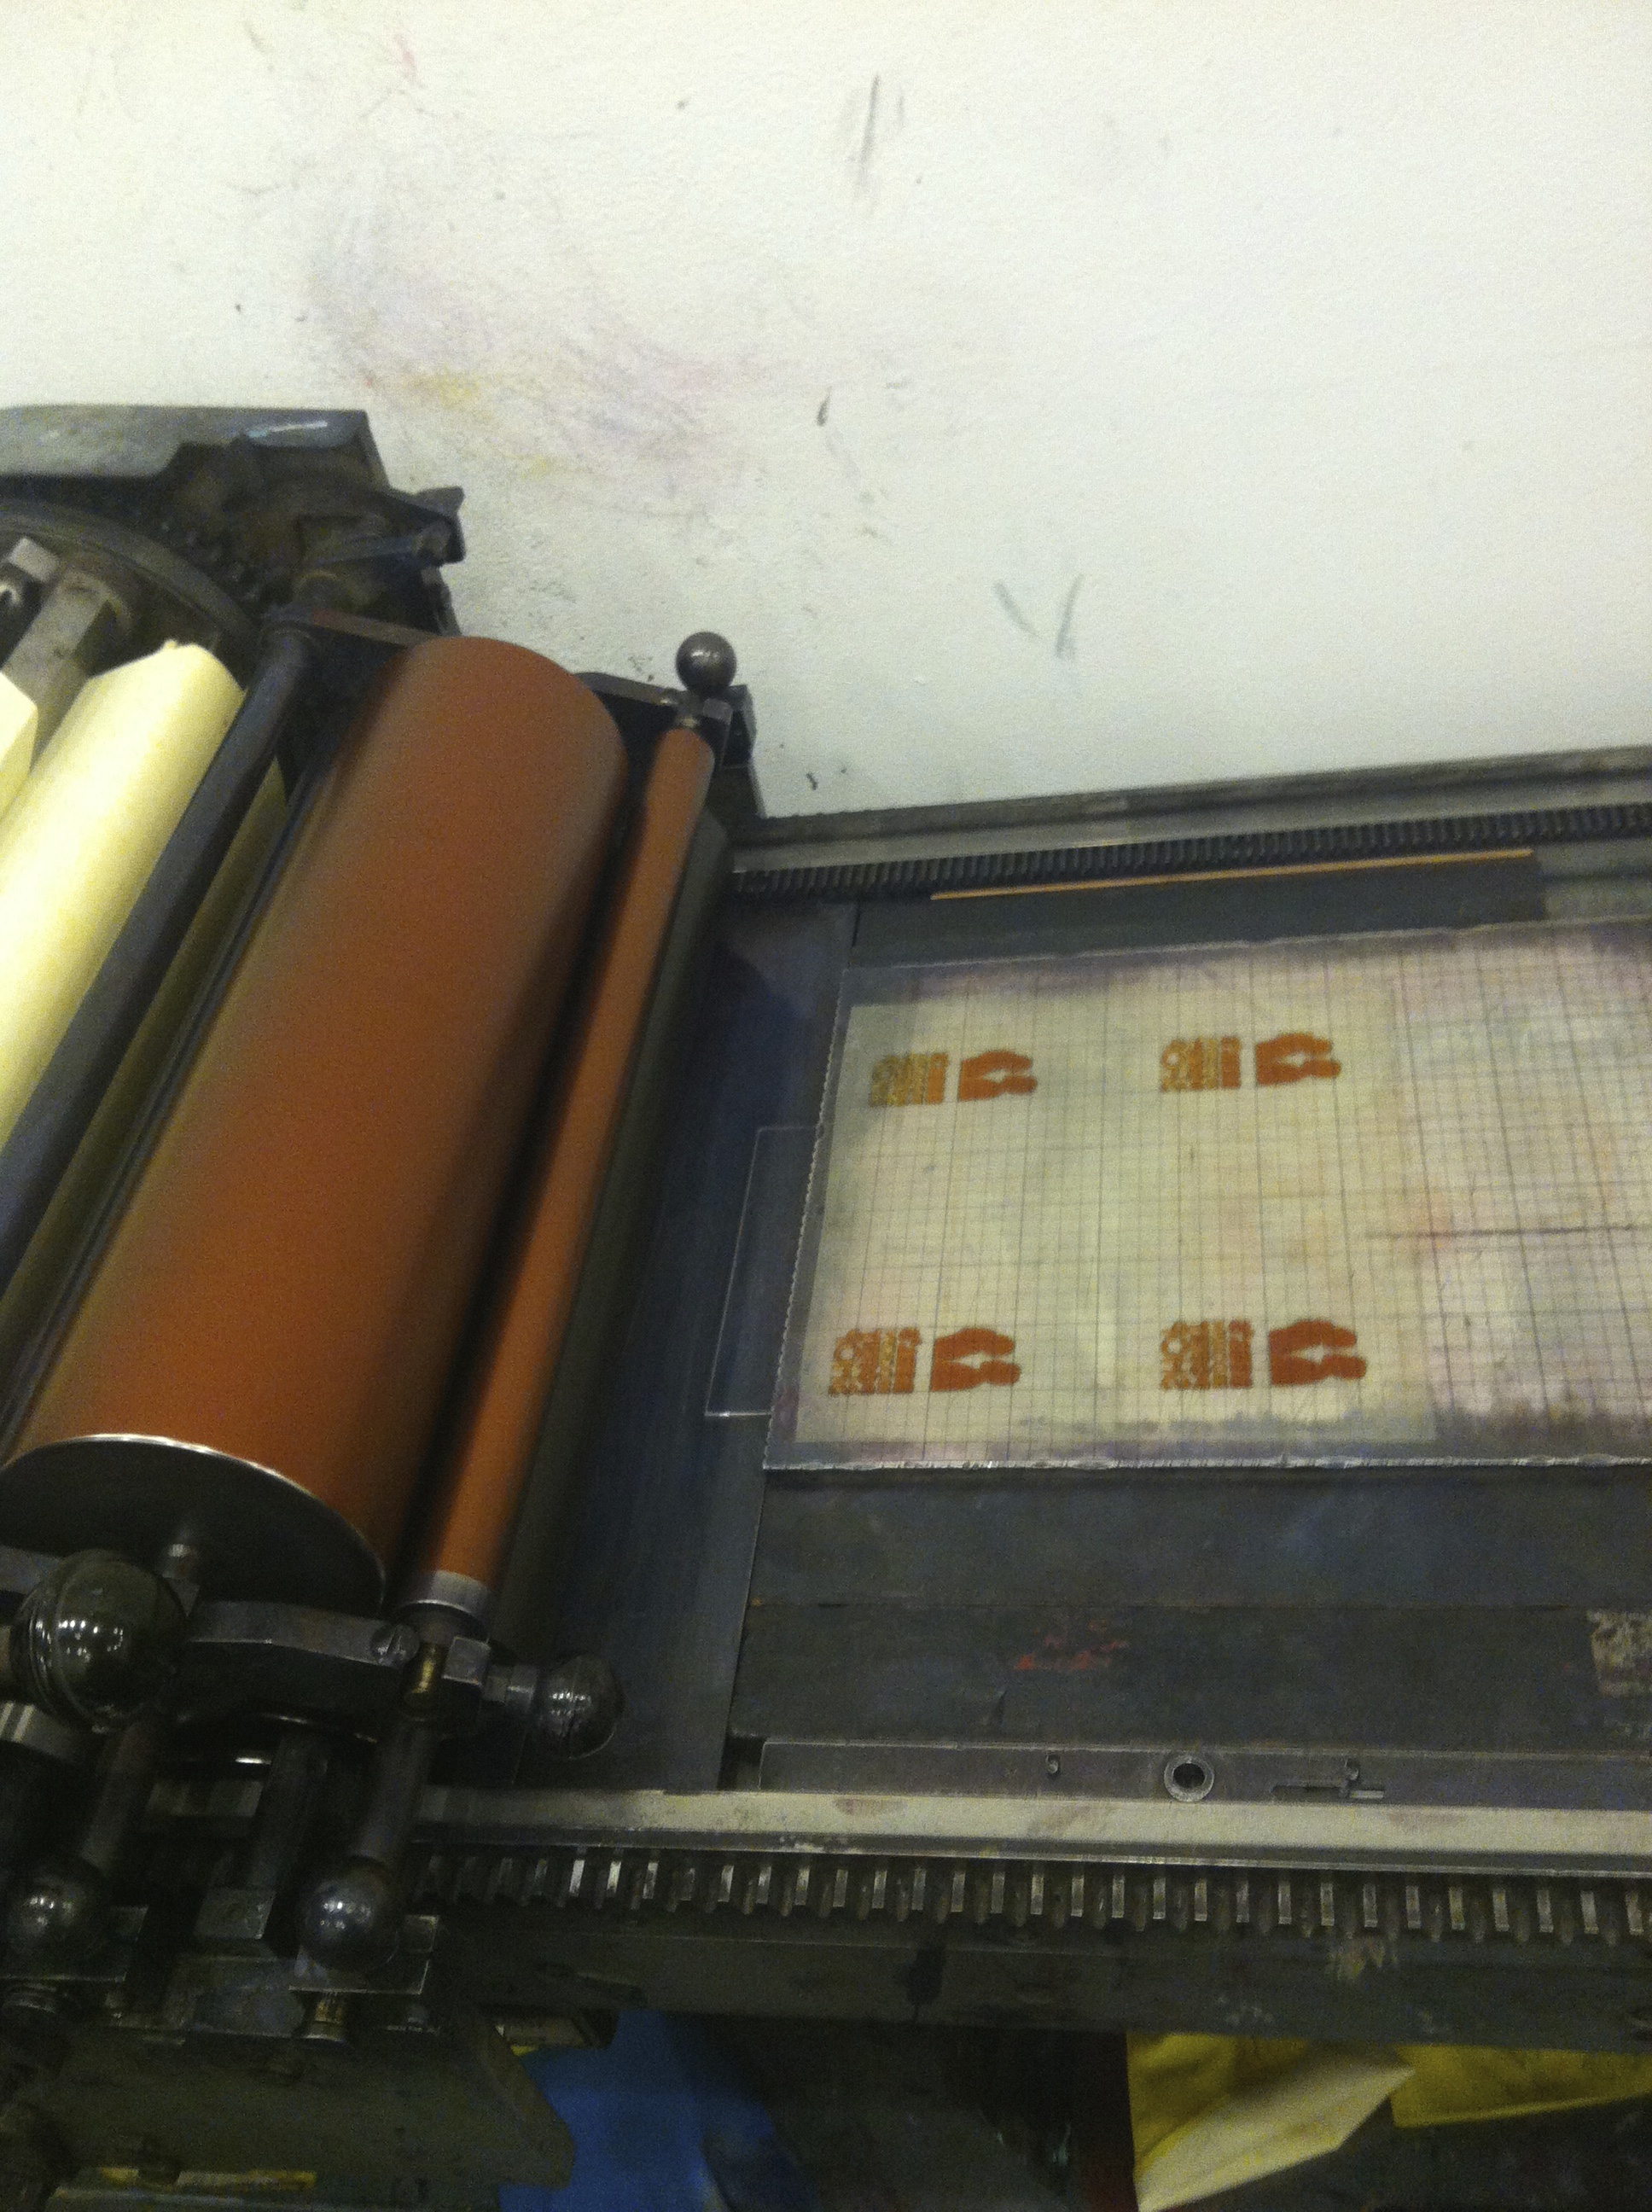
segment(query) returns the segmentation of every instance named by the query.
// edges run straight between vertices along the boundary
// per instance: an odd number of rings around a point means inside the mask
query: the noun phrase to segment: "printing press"
[[[593,2034],[617,2008],[1638,2051],[1652,2039],[1652,754],[1552,754],[1391,770],[1108,793],[959,806],[770,818],[752,702],[724,639],[697,632],[661,689],[458,633],[440,570],[463,556],[457,493],[394,491],[359,414],[29,408],[0,416],[0,912],[7,1089],[0,1089],[0,1821],[8,2203],[488,2203],[496,2185],[565,2179],[569,2138],[512,2052]]]

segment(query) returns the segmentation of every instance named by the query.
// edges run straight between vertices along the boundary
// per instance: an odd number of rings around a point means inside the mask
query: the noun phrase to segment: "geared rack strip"
[[[696,1913],[714,1918],[902,1925],[911,1923],[1077,1935],[1084,1929],[1315,1940],[1329,1944],[1427,1942],[1644,1946],[1652,1920],[1652,1884],[1606,1879],[1362,1875],[1315,1870],[1154,1869],[1066,1860],[996,1860],[672,1850],[642,1846],[472,1853],[427,1851],[416,1872],[415,1903],[511,1905],[613,1917]]]
[[[890,899],[951,893],[1124,883],[1135,878],[1438,857],[1464,857],[1564,843],[1614,841],[1652,836],[1652,802],[1632,800],[1599,805],[1505,810],[1468,814],[1159,837],[1106,843],[780,866],[737,866],[731,885],[735,896],[752,902],[812,896]]]

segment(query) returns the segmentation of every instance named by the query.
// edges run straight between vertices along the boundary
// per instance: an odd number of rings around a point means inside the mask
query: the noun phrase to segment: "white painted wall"
[[[764,787],[774,810],[948,799],[1647,738],[1652,636],[1652,5],[1625,0],[3,0],[0,7],[0,212],[9,307],[0,325],[0,398],[365,404],[398,481],[463,481],[472,556],[454,580],[462,620],[587,665],[664,677],[686,629],[726,628],[759,696]]]

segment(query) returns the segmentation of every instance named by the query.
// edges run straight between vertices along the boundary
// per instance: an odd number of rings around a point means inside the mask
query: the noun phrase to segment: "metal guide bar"
[[[1396,1946],[1412,1939],[1431,1943],[1643,1945],[1652,1910],[1652,1883],[1534,1879],[1354,1875],[1327,1870],[1150,1869],[1095,1861],[839,1856],[807,1854],[672,1851],[647,1847],[472,1852],[427,1850],[416,1869],[416,1903],[510,1905],[619,1917],[691,1912],[738,1920],[959,1923],[1050,1932],[1118,1929]]]
[[[784,1790],[610,1793],[433,1787],[421,1799],[417,1831],[425,1850],[448,1857],[613,1851],[881,1860],[951,1858],[983,1863],[1053,1856],[1149,1867],[1199,1864],[1212,1874],[1267,1864],[1282,1872],[1316,1869],[1408,1878],[1652,1881],[1652,1813],[1520,1806],[1412,1806],[1348,1802],[1158,1802],[1114,1797],[840,1795]],[[232,1781],[178,1777],[158,1784],[149,1806],[147,1832],[174,1855],[209,1835],[228,1839],[244,1832],[257,1813],[261,1784],[250,1777]]]
[[[701,1852],[803,1852],[819,1856],[1003,1859],[1058,1856],[1146,1864],[1201,1863],[1208,1868],[1326,1867],[1377,1872],[1652,1880],[1652,1814],[1643,1811],[1489,1805],[1444,1806],[1230,1801],[1212,1796],[1191,1803],[1048,1793],[1036,1796],[845,1794],[782,1790],[616,1793],[432,1788],[422,1801],[418,1832],[432,1849],[480,1852],[611,1848]]]
[[[731,890],[746,901],[827,895],[878,898],[1125,882],[1139,878],[1433,857],[1470,856],[1546,845],[1645,836],[1652,832],[1652,801],[1632,800],[1596,805],[1500,810],[1453,816],[1292,826],[1015,850],[966,852],[769,867],[737,863]]]

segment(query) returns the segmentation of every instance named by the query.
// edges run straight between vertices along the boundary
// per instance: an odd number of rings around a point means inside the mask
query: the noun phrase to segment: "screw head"
[[[676,656],[676,669],[683,688],[699,697],[711,697],[726,691],[734,681],[738,665],[734,647],[719,634],[708,630],[695,632],[683,640]]]
[[[340,2047],[349,2045],[351,2007],[350,1997],[340,1992],[321,1992],[310,1999],[300,2034],[301,2041]]]

